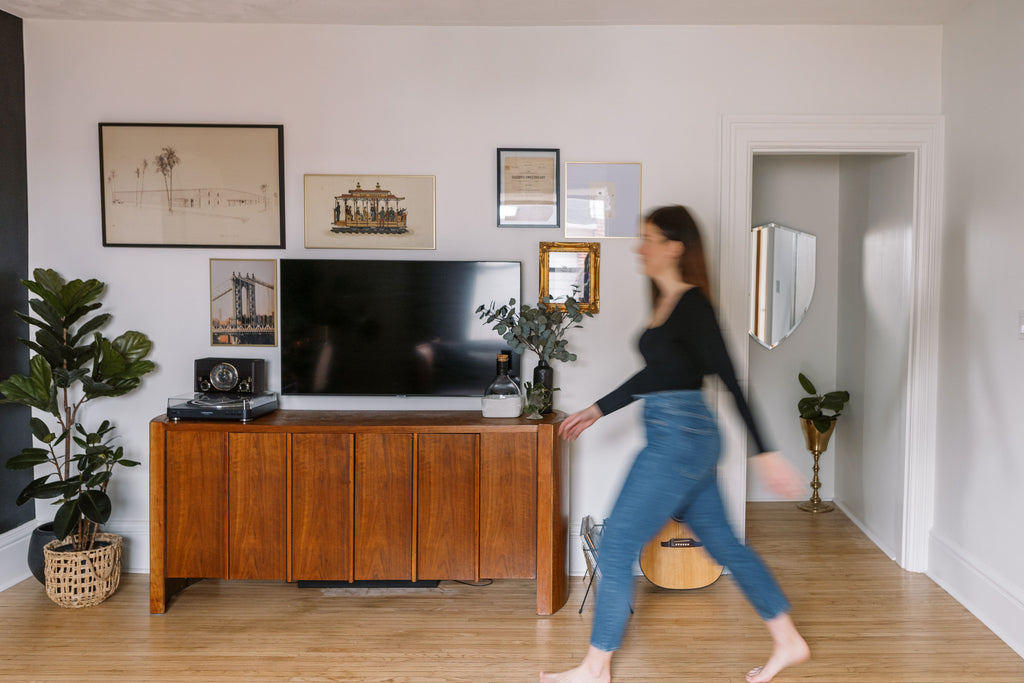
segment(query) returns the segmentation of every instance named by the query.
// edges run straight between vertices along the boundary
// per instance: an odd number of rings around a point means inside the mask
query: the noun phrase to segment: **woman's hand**
[[[773,491],[788,500],[795,500],[806,496],[806,479],[794,464],[789,461],[778,451],[771,451],[762,453],[751,458],[751,464],[761,481]]]
[[[595,403],[589,407],[575,413],[566,418],[561,424],[558,431],[560,437],[571,441],[576,439],[586,429],[604,415]]]

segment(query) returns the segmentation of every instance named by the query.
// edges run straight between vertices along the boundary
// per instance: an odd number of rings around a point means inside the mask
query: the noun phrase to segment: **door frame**
[[[906,570],[921,572],[927,569],[929,535],[933,519],[937,371],[938,367],[940,257],[944,120],[939,116],[769,116],[727,115],[720,118],[720,179],[718,252],[721,325],[740,379],[749,377],[748,323],[749,255],[748,239],[752,217],[752,163],[755,154],[819,154],[842,155],[871,154],[910,154],[914,158],[912,291],[904,448],[904,486],[901,541],[897,563]],[[723,493],[732,519],[740,523],[745,519],[747,431],[729,407],[726,392],[718,392],[717,405],[727,445],[722,464]]]

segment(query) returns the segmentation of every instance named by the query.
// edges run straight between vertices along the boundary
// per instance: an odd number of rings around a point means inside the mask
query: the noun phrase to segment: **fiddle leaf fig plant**
[[[578,303],[573,297],[566,297],[563,308],[554,304],[551,297],[545,297],[534,307],[523,303],[517,310],[515,298],[510,299],[508,304],[498,306],[493,302],[488,306],[479,306],[475,311],[484,324],[493,325],[492,329],[498,332],[516,353],[522,353],[527,350],[534,351],[542,361],[557,360],[567,362],[577,360],[577,355],[568,351],[565,335],[570,328],[582,328],[581,322],[584,316],[592,318],[593,313],[581,311]]]
[[[139,466],[139,462],[125,458],[123,447],[113,445],[114,424],[105,419],[94,429],[87,428],[82,422],[82,408],[96,398],[121,396],[138,388],[144,375],[156,368],[147,357],[153,344],[144,333],[130,330],[110,340],[99,331],[112,317],[106,313],[91,315],[103,305],[98,301],[106,285],[95,279],[65,281],[55,270],[35,269],[33,279],[21,281],[37,297],[28,300],[33,315],[16,312],[18,317],[36,329],[33,339],[18,339],[35,354],[29,360],[29,375],[13,375],[0,382],[1,402],[25,405],[53,416],[55,427],[35,415],[29,419],[33,435],[44,447],[28,447],[7,460],[6,466],[13,470],[49,465],[52,470],[30,482],[17,497],[18,506],[32,499],[55,499],[54,533],[61,540],[72,534],[73,550],[92,549],[100,525],[108,521],[113,509],[106,490],[116,466]]]
[[[801,418],[811,420],[818,432],[825,433],[836,419],[850,399],[849,391],[841,390],[833,391],[820,395],[811,380],[802,373],[798,373],[798,380],[803,389],[810,395],[800,399],[798,403],[798,410]]]

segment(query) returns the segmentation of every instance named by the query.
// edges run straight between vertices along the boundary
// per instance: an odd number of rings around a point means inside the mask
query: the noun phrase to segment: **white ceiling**
[[[739,24],[811,24],[944,25],[974,0],[0,0],[0,9],[23,19],[67,19],[109,21],[208,22],[385,25],[511,26]]]

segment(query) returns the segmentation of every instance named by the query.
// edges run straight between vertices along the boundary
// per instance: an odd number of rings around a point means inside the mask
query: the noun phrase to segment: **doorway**
[[[834,359],[833,372],[826,366],[821,383],[831,390],[830,380],[855,381],[861,386],[842,386],[862,395],[860,419],[876,424],[884,411],[886,460],[840,457],[836,498],[863,530],[905,569],[921,572],[927,568],[927,533],[931,523],[935,409],[938,255],[942,122],[940,117],[727,117],[722,120],[721,187],[721,217],[718,249],[722,323],[740,378],[751,378],[751,354],[747,339],[748,235],[754,220],[755,160],[785,166],[787,156],[817,157],[812,163],[835,165],[837,179],[844,174],[848,180],[841,184],[847,225],[871,225],[869,204],[858,205],[856,197],[874,183],[904,183],[906,200],[884,206],[904,206],[906,229],[901,232],[872,229],[837,228],[834,239],[837,310],[845,310],[842,323],[837,313],[832,348],[820,342]],[[903,337],[881,341],[906,350],[901,360],[877,347],[880,340],[861,324],[871,306],[860,306],[848,290],[860,289],[868,299],[884,286],[862,287],[871,277],[865,268],[904,279],[903,311],[886,309],[886,316],[904,316]],[[722,478],[727,507],[735,520],[742,520],[747,491],[746,472],[747,436],[721,391],[718,406],[729,447],[723,457]],[[875,427],[863,424],[835,443],[836,451],[865,452],[877,450]],[[883,390],[874,378],[881,374],[892,375],[892,362],[902,364],[904,381],[889,381]],[[886,331],[892,326],[872,319]],[[850,260],[849,253],[868,255]],[[787,444],[791,457],[801,457]],[[903,259],[896,269],[891,259]],[[870,439],[855,438],[870,431]],[[895,387],[899,395],[885,395]]]

